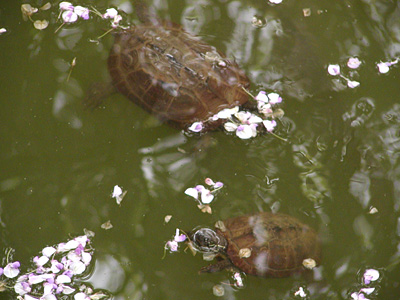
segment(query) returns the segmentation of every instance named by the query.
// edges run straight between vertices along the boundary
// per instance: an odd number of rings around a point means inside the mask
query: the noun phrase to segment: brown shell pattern
[[[311,258],[315,260],[318,266],[320,259],[320,246],[316,232],[311,228],[298,220],[290,216],[282,214],[274,214],[266,212],[256,214],[227,219],[224,223],[227,230],[223,232],[217,229],[217,232],[225,237],[228,241],[227,255],[234,265],[246,273],[259,276],[270,277],[286,277],[304,270],[302,263],[304,259]],[[244,248],[248,248],[252,251],[250,257],[246,258],[240,258],[239,251]]]
[[[236,63],[228,60],[213,47],[186,32],[179,26],[169,21],[163,21],[156,24],[149,23],[136,25],[115,34],[115,42],[111,50],[108,61],[108,67],[114,86],[129,99],[160,119],[173,124],[180,128],[184,128],[196,121],[205,121],[223,108],[230,108],[247,102],[249,96],[241,89],[249,87],[249,80]],[[206,53],[219,55],[226,65],[222,67],[205,59]]]

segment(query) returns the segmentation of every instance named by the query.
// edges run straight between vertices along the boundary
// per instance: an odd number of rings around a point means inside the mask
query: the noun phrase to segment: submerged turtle
[[[115,41],[110,53],[108,61],[108,67],[112,80],[113,85],[118,91],[137,104],[163,121],[184,129],[194,122],[199,121],[205,122],[206,128],[213,129],[219,125],[218,121],[211,121],[211,117],[222,109],[241,105],[248,101],[248,96],[243,88],[249,88],[249,79],[236,63],[227,59],[226,56],[198,38],[184,31],[179,25],[167,20],[162,21],[152,15],[142,1],[135,1],[135,8],[138,16],[142,23],[119,31],[115,33]]]
[[[314,262],[318,266],[320,259],[320,246],[316,232],[308,226],[293,217],[283,214],[275,214],[267,212],[263,212],[255,214],[237,217],[217,222],[215,231],[209,228],[201,228],[193,231],[188,235],[195,249],[204,253],[215,253],[220,260],[215,264],[202,268],[200,272],[215,272],[226,268],[235,267],[248,274],[266,277],[285,277],[302,272],[305,268],[306,262]]]

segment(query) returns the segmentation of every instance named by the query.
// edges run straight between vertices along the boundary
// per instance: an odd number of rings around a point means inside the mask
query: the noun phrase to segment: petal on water
[[[281,103],[282,101],[282,99],[280,95],[276,93],[272,92],[267,95],[269,99],[269,103],[274,104]]]
[[[258,102],[268,103],[269,101],[269,100],[268,96],[267,96],[265,91],[260,91],[255,98],[255,100],[260,101]]]
[[[203,128],[203,123],[201,122],[194,122],[188,129],[193,132],[200,132]]]
[[[65,275],[60,275],[58,276],[57,277],[55,283],[58,284],[69,283],[71,282],[71,278],[69,276]]]
[[[79,261],[75,261],[77,262],[72,263],[70,267],[70,268],[74,275],[78,275],[83,273],[86,269],[86,265],[83,262]]]
[[[361,61],[356,57],[350,57],[347,63],[347,66],[352,69],[356,69],[361,65]]]
[[[253,137],[253,132],[252,128],[248,125],[241,125],[237,127],[236,134],[239,138],[244,139],[248,139],[252,137]]]
[[[189,196],[194,197],[192,198],[198,199],[198,191],[194,188],[189,188],[187,189],[186,189],[184,193]]]
[[[263,124],[268,132],[269,132],[273,131],[276,125],[277,125],[275,120],[265,120],[264,119]]]
[[[113,198],[115,198],[121,196],[123,192],[121,188],[117,185],[115,185],[113,190],[112,197]]]
[[[328,73],[333,76],[336,76],[340,74],[340,66],[336,64],[332,64],[328,66]]]
[[[212,202],[214,198],[214,196],[209,190],[205,189],[201,192],[201,202],[204,204],[208,204]]]
[[[384,74],[388,72],[390,70],[388,64],[384,62],[380,62],[382,63],[378,63],[377,66],[380,73]]]
[[[237,128],[238,126],[235,124],[231,122],[226,122],[224,125],[225,130],[227,130],[229,132],[234,132]]]
[[[83,252],[81,255],[82,257],[82,261],[85,265],[89,265],[90,262],[92,258],[92,255],[91,254],[87,252]]]
[[[75,12],[68,10],[67,10],[63,12],[62,17],[63,21],[66,23],[73,23],[77,21],[78,20],[78,16]]]
[[[57,250],[53,247],[46,247],[42,250],[42,254],[47,257],[49,257],[55,253],[56,251]]]
[[[360,84],[359,82],[355,81],[348,80],[347,83],[347,84],[349,88],[354,88],[359,86]]]
[[[13,278],[17,276],[18,275],[20,271],[19,269],[14,267],[13,264],[14,263],[8,263],[4,269],[4,275],[9,278]]]

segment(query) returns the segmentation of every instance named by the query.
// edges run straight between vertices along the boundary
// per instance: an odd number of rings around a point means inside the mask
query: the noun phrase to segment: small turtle
[[[255,214],[236,217],[217,222],[215,231],[209,228],[201,228],[193,230],[189,235],[195,249],[204,253],[215,253],[220,260],[216,263],[202,268],[200,272],[215,272],[226,268],[235,267],[248,274],[266,277],[287,277],[294,274],[300,273],[306,269],[306,262],[314,261],[317,266],[320,261],[320,246],[316,232],[311,228],[293,217],[283,214],[275,214],[267,212],[261,212]]]
[[[198,38],[184,31],[181,26],[166,20],[160,20],[152,15],[143,1],[135,1],[135,9],[142,24],[134,25],[126,29],[122,29],[114,33],[115,40],[108,59],[108,68],[114,88],[132,101],[154,115],[159,119],[181,129],[187,129],[193,122],[202,121],[205,125],[205,130],[213,129],[220,125],[220,121],[215,121],[210,118],[224,108],[231,108],[246,103],[249,98],[243,88],[248,88],[250,84],[248,78],[235,62],[227,59],[225,55],[212,46],[202,41]],[[95,97],[99,96],[95,90]]]

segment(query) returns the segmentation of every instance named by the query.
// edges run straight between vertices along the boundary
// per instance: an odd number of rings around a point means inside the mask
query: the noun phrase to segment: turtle
[[[249,97],[245,90],[249,88],[250,82],[244,71],[240,68],[236,62],[227,58],[222,52],[193,35],[185,31],[180,25],[168,20],[161,20],[150,13],[148,8],[143,1],[135,1],[135,9],[141,23],[114,32],[115,39],[108,58],[108,69],[115,89],[148,112],[154,115],[160,120],[180,129],[186,129],[195,122],[204,122],[204,131],[214,129],[220,125],[218,121],[211,117],[223,109],[242,105],[248,101]]]
[[[215,229],[204,227],[196,228],[189,233],[189,238],[195,250],[205,253],[214,253],[219,258],[218,262],[202,268],[199,273],[214,272],[229,268],[238,269],[247,274],[266,277],[282,278],[301,273],[310,267],[306,263],[311,263],[315,266],[320,264],[320,244],[316,231],[293,217],[282,213],[261,212],[253,214],[240,216],[217,222]]]

